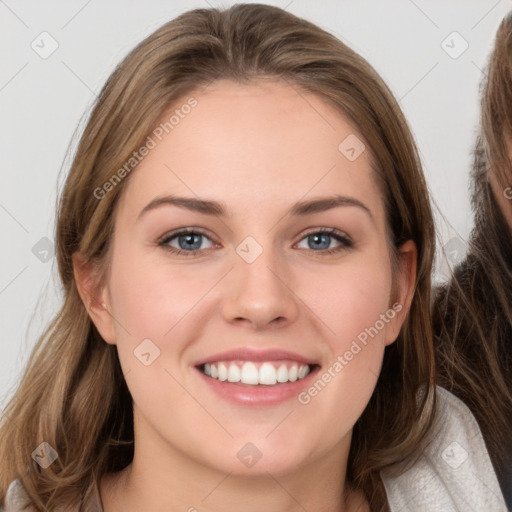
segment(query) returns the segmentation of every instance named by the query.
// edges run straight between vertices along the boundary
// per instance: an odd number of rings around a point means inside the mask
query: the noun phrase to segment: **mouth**
[[[243,406],[260,407],[276,406],[289,400],[296,399],[300,392],[311,383],[320,369],[319,361],[294,352],[279,349],[244,347],[216,354],[204,359],[196,361],[192,365],[200,377],[200,381],[217,396],[234,404]]]
[[[320,365],[314,364],[308,364],[301,362],[290,360],[268,361],[254,361],[232,360],[230,361],[220,361],[202,364],[197,367],[204,375],[218,381],[223,382],[254,387],[257,386],[274,386],[282,384],[291,383],[304,379],[306,377]]]

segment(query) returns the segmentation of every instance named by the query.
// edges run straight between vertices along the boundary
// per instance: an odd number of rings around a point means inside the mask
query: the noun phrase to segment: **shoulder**
[[[426,446],[410,468],[397,475],[395,467],[381,473],[391,510],[405,512],[421,510],[452,512],[471,510],[491,510],[495,512],[508,512],[478,424],[467,406],[459,399],[442,387],[437,386],[437,408],[436,417]]]

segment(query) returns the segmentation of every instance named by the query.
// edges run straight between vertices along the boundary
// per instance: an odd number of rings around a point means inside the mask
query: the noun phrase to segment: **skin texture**
[[[243,86],[222,80],[193,95],[199,103],[134,170],[119,202],[107,279],[93,290],[93,270],[75,258],[75,275],[88,310],[105,342],[117,345],[120,361],[134,402],[135,448],[134,462],[122,473],[105,477],[100,486],[105,512],[145,510],[253,511],[338,510],[365,510],[364,501],[356,493],[345,493],[344,480],[352,429],[370,399],[379,373],[385,347],[396,339],[410,302],[415,277],[416,249],[411,241],[402,246],[399,261],[401,271],[393,277],[382,196],[366,150],[352,163],[337,148],[348,135],[359,133],[342,116],[316,96],[300,92],[283,82],[265,81]],[[238,347],[275,348],[293,351],[317,361],[324,370],[347,351],[358,334],[378,320],[396,301],[404,306],[318,395],[305,406],[296,397],[274,406],[236,405],[213,392],[193,364],[201,358]],[[139,217],[141,210],[156,197],[172,194],[224,202],[227,212],[226,217],[207,215],[166,204]],[[158,240],[180,228],[193,227],[205,232],[198,255],[176,255],[158,245]],[[285,215],[293,203],[338,194],[356,199],[368,207],[344,206],[302,216]],[[340,247],[340,251],[328,255],[322,243],[307,237],[317,228],[336,228],[353,242],[349,248],[329,236],[330,248]],[[133,355],[135,348],[147,337],[160,348],[160,356],[148,367]],[[235,250],[250,235],[264,250],[252,263],[245,262]],[[236,454],[249,441],[263,454],[255,466],[245,467]],[[398,283],[398,296],[391,296],[393,278]],[[166,244],[180,249],[178,237]]]

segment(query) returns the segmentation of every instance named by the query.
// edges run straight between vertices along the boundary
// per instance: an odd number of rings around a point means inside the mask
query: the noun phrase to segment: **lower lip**
[[[227,381],[220,381],[206,375],[199,369],[195,368],[208,386],[220,396],[237,404],[253,406],[270,406],[282,403],[293,398],[297,398],[299,394],[304,388],[308,387],[321,367],[315,366],[311,372],[304,378],[294,382],[280,383],[271,386],[263,385],[247,385],[239,383],[231,383]]]

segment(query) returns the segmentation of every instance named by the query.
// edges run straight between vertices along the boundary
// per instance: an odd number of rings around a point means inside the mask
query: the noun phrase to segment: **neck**
[[[240,508],[247,512],[259,512],[264,509],[276,512],[303,512],[307,510],[318,512],[362,512],[368,509],[361,494],[348,491],[345,485],[346,465],[351,436],[319,460],[313,460],[285,473],[277,473],[262,465],[249,475],[238,474],[234,471],[222,472],[202,464],[160,440],[159,447],[154,443],[136,442],[133,462],[121,472],[104,476],[100,484],[100,493],[104,512],[126,512],[149,510],[156,512],[183,511],[191,512],[208,511],[239,512]]]

